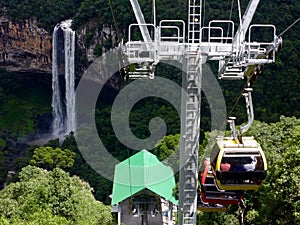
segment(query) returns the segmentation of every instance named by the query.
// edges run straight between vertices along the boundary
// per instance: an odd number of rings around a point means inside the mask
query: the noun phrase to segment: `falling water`
[[[75,131],[76,126],[75,121],[76,123],[75,116],[75,74],[74,70],[75,66],[74,62],[75,60],[75,32],[70,28],[71,26],[72,21],[68,19],[67,23],[68,22],[66,27],[64,27],[64,38],[65,60],[65,72],[66,90],[65,94],[66,102],[66,132],[67,134],[71,132],[71,131]]]
[[[52,98],[53,118],[52,129],[52,133],[54,137],[59,137],[65,134],[67,134],[76,129],[75,108],[75,63],[74,65],[75,57],[75,32],[71,28],[72,20],[68,20],[59,24],[54,28],[53,37],[53,54],[52,77],[52,87],[53,91]],[[62,98],[59,81],[59,64],[58,60],[59,56],[58,43],[58,30],[62,30],[63,34],[64,44],[64,55],[65,89],[65,100],[63,101],[60,99]],[[63,102],[66,106],[64,108]]]
[[[62,107],[61,97],[59,81],[58,73],[57,52],[57,40],[58,26],[55,26],[53,34],[52,47],[53,45],[52,54],[52,109],[53,117],[52,128],[52,132],[54,137],[58,137],[60,134],[64,132],[64,119]]]

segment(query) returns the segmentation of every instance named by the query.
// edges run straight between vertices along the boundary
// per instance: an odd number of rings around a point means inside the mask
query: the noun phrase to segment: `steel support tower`
[[[201,23],[201,18],[202,0],[189,0],[188,13],[188,37],[185,58],[186,62],[182,65],[186,66],[186,73],[183,74],[183,80],[182,84],[184,89],[186,90],[187,95],[186,97],[184,92],[182,98],[181,127],[180,146],[179,197],[179,207],[178,212],[179,220],[179,224],[196,224],[197,206],[198,155],[199,150],[200,122],[201,88],[202,70],[203,57],[200,51]]]

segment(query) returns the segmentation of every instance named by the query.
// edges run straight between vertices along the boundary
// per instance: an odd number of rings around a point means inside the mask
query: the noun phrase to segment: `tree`
[[[91,225],[95,224],[112,224],[111,208],[98,201],[95,200],[91,192],[92,190],[88,183],[81,181],[79,177],[74,176],[70,178],[69,174],[58,168],[49,172],[40,168],[32,166],[28,166],[23,168],[19,175],[19,182],[9,184],[0,193],[0,224],[35,224],[39,225],[50,224],[56,225],[61,224],[74,224],[82,225],[87,224]]]
[[[178,134],[174,135],[170,135],[166,136],[161,140],[157,143],[154,149],[154,153],[158,158],[160,161],[164,161],[170,166],[174,168],[179,166],[179,145],[180,135]]]
[[[0,224],[3,225],[27,225],[29,224],[28,222],[30,221],[30,224],[34,224],[35,225],[42,224],[61,225],[70,225],[73,223],[72,222],[63,217],[54,215],[48,210],[37,210],[39,211],[33,213],[30,217],[29,221],[25,221],[19,218],[17,218],[9,219],[2,216],[1,218],[0,216]]]
[[[256,121],[249,132],[249,135],[255,136],[265,153],[268,163],[268,176],[261,189],[254,194],[248,196],[250,204],[248,208],[251,218],[248,217],[249,224],[255,223],[264,224],[299,224],[300,220],[300,184],[300,146],[300,119],[296,119],[295,117],[287,117],[281,116],[279,122],[268,124]]]
[[[68,149],[63,150],[57,147],[58,148],[46,147],[39,147],[34,150],[34,154],[30,162],[31,165],[38,166],[46,169],[51,170],[57,167],[64,169],[70,168],[73,166],[76,155],[75,153]]]

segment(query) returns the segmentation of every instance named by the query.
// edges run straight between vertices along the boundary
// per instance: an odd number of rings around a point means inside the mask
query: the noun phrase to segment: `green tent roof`
[[[145,150],[143,150],[120,163],[116,165],[115,170],[113,189],[112,200],[112,206],[122,201],[146,188],[155,193],[167,199],[176,204],[178,204],[177,200],[172,196],[172,192],[175,185],[175,181],[173,171],[170,167],[166,166],[158,160],[156,156],[152,154]]]

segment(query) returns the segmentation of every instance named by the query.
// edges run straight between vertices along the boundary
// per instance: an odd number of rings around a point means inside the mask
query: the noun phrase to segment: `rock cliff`
[[[0,20],[0,68],[10,71],[24,72],[51,73],[51,60],[52,44],[51,42],[52,38],[50,34],[46,31],[42,29],[37,26],[34,20],[26,20],[22,23],[18,23],[10,21],[6,18],[2,17]]]
[[[91,65],[95,60],[97,58],[103,54],[107,51],[113,48],[117,45],[117,34],[111,25],[99,25],[96,20],[91,20],[78,30],[76,32],[76,41],[77,47],[76,51],[82,53],[78,58],[77,54],[77,61],[76,70],[79,74],[83,74]],[[119,91],[119,76],[115,74],[107,81],[106,86],[116,91]],[[108,74],[102,74],[102,76],[95,78],[95,81],[100,82],[104,82],[105,78]]]
[[[112,25],[102,25],[97,24],[97,21],[92,20],[88,22],[87,23],[87,24],[76,31],[77,37],[77,47],[81,49],[82,53],[84,53],[86,60],[89,63],[87,64],[91,63],[98,57],[103,53],[112,48],[116,45],[117,41],[117,34],[115,30],[113,29]]]

